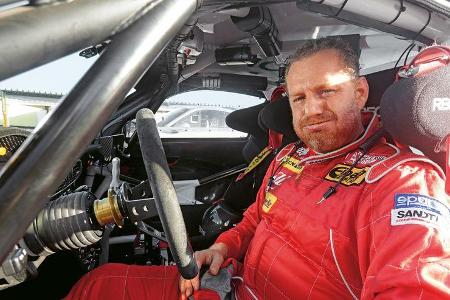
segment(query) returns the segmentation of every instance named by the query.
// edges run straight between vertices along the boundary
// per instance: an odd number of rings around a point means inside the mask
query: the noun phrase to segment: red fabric
[[[275,131],[271,129],[269,129],[269,145],[272,149],[276,149],[280,147],[282,142],[283,134]],[[282,97],[285,92],[285,91],[284,87],[280,86],[278,86],[273,90],[270,101],[271,102],[277,101],[282,98]]]
[[[180,274],[175,266],[142,266],[111,263],[98,267],[81,278],[64,299],[67,300],[74,300],[103,299],[113,300],[117,299],[124,300],[164,299],[173,300],[180,298],[179,287]],[[220,300],[219,295],[214,291],[205,289],[194,292],[193,300]],[[241,264],[234,259],[229,258],[222,264],[222,268],[232,264],[234,273],[241,272]]]
[[[445,146],[446,156],[446,178],[447,176],[446,183],[446,191],[450,196],[450,135],[448,136],[447,137],[445,142],[446,148]]]
[[[383,141],[378,142],[363,158],[357,166],[357,174],[345,180],[349,185],[341,184],[334,195],[318,205],[324,193],[336,183],[324,178],[337,172],[336,166],[342,164],[349,166],[358,155],[357,147],[375,131],[378,126],[375,118],[361,139],[331,153],[318,154],[306,148],[295,149],[292,144],[283,149],[274,160],[264,180],[256,201],[246,212],[242,222],[220,236],[216,242],[225,243],[229,249],[229,256],[241,259],[245,256],[241,280],[235,282],[239,300],[254,299],[253,294],[259,299],[407,299],[450,299],[450,236],[448,228],[437,228],[421,224],[391,225],[395,197],[399,194],[420,194],[432,197],[448,205],[449,199],[444,190],[445,183],[438,170],[430,163],[419,161],[402,162],[404,157],[411,158],[411,154],[390,146]],[[364,171],[388,158],[396,160],[398,164],[380,179],[370,184],[364,181]],[[267,189],[268,179],[273,176],[273,184]],[[266,197],[266,188],[271,195]],[[359,180],[362,173],[363,181]]]
[[[110,263],[95,269],[81,278],[64,299],[67,300],[84,300],[93,299],[124,300],[175,300],[180,299],[179,286],[179,280],[180,276],[175,266],[144,266]],[[219,296],[215,291],[205,289],[194,292],[193,300],[220,300]],[[237,262],[233,262],[231,259],[226,261],[225,266],[231,263],[237,268]]]
[[[180,298],[179,291],[179,274],[175,266],[144,266],[117,264],[106,264],[90,272],[79,280],[64,300],[73,300],[104,299],[113,300],[117,299],[124,300],[164,299],[171,300]]]
[[[193,295],[195,300],[221,300],[219,295],[214,291],[208,290],[209,289],[205,289],[200,291],[195,291]]]

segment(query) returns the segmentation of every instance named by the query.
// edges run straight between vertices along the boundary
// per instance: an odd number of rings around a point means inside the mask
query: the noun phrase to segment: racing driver
[[[278,153],[268,170],[255,202],[247,210],[242,221],[235,227],[223,233],[209,249],[194,253],[199,265],[209,265],[209,275],[214,278],[222,277],[224,268],[230,272],[231,294],[236,299],[450,299],[449,199],[444,190],[444,175],[442,170],[433,162],[386,142],[381,133],[379,120],[376,113],[361,112],[367,100],[369,88],[365,78],[359,76],[359,65],[357,56],[350,46],[340,39],[319,39],[304,44],[294,55],[286,72],[286,86],[293,117],[293,126],[300,141],[287,146]],[[175,267],[131,266],[119,264],[107,264],[84,276],[72,289],[67,299],[177,299],[191,296],[195,299],[224,299],[223,284],[205,290],[198,277],[191,280],[180,279]]]

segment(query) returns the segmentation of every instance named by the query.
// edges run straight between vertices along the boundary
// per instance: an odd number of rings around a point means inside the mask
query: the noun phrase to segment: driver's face
[[[363,131],[360,111],[364,106],[368,96],[368,85],[364,77],[355,79],[345,68],[344,62],[338,52],[332,49],[327,49],[294,62],[291,66],[286,81],[293,118],[293,127],[298,136],[304,143],[315,151],[323,153],[335,150],[356,139]]]

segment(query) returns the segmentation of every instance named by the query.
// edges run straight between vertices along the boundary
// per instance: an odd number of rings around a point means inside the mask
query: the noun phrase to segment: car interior
[[[178,265],[188,259],[176,245],[172,236],[185,233],[193,252],[209,247],[220,233],[236,225],[247,207],[253,203],[270,162],[283,147],[299,140],[293,129],[288,97],[283,87],[288,58],[306,41],[324,37],[345,39],[360,56],[361,74],[367,78],[370,88],[366,109],[381,114],[386,139],[395,144],[413,147],[432,159],[445,173],[450,174],[449,70],[450,44],[450,5],[436,1],[330,1],[238,1],[205,1],[190,5],[178,0],[169,0],[167,6],[142,5],[139,1],[75,1],[0,1],[0,36],[14,35],[13,46],[21,46],[35,56],[35,62],[11,63],[0,72],[0,80],[74,52],[87,59],[94,60],[93,66],[51,114],[34,129],[0,127],[0,171],[0,188],[4,197],[0,202],[0,232],[5,233],[3,260],[0,270],[0,299],[21,299],[34,294],[50,299],[61,299],[84,273],[108,262],[147,265]],[[201,114],[189,115],[190,121],[207,128],[203,136],[187,125],[171,129],[168,114],[183,105],[167,106],[172,96],[183,97],[198,91],[211,93],[208,103],[178,110],[217,109],[210,121],[200,122]],[[46,34],[55,36],[55,45],[50,40],[44,56],[37,47],[30,47],[18,34],[36,35],[40,25],[47,27],[61,21],[59,30],[48,29]],[[90,23],[93,38],[82,41],[69,37],[85,31],[58,33],[84,15],[84,23]],[[214,102],[215,92],[224,92],[231,98],[237,94],[260,99],[260,104],[239,103],[233,107],[224,100]],[[163,19],[167,15],[179,16],[180,22],[162,30],[156,21],[145,27],[143,15]],[[18,29],[2,27],[15,21],[32,22],[31,15],[40,17],[34,28],[30,22]],[[0,52],[4,60],[20,55],[7,47]],[[135,75],[134,80],[117,79],[127,68]],[[229,131],[240,135],[223,136],[215,127],[224,127],[226,122]],[[164,206],[169,197],[179,208],[179,214]],[[138,54],[147,48],[156,48],[153,57]],[[104,105],[88,99],[117,99]],[[114,9],[114,13],[96,20],[95,16]],[[151,161],[161,165],[165,173],[154,170]],[[42,148],[40,157],[36,149],[43,144],[59,146]],[[15,210],[8,205],[16,202],[24,206]],[[150,45],[151,37],[165,42]],[[71,119],[78,120],[79,128],[72,126]],[[165,122],[159,122],[158,113],[166,117]],[[85,118],[88,109],[92,112],[92,119]],[[218,121],[218,111],[226,121]],[[184,271],[192,267],[190,260]],[[114,85],[123,82],[123,89]]]

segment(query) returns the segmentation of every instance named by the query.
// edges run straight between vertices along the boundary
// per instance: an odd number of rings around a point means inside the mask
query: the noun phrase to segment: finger
[[[192,295],[193,291],[192,284],[190,280],[186,280],[185,283],[185,293],[186,297],[188,297]]]
[[[207,251],[199,251],[194,253],[194,256],[196,260],[198,268],[200,269],[204,264],[209,264],[210,258],[210,256]]]
[[[196,277],[191,280],[191,285],[192,283],[193,288],[195,291],[199,290],[200,286],[200,284],[199,275],[196,276]]]
[[[186,288],[185,290],[185,280],[184,278],[180,276],[179,286],[180,290],[181,300],[185,300],[186,299],[185,292]]]
[[[221,266],[224,261],[224,259],[222,255],[216,254],[217,255],[213,255],[212,260],[210,264],[209,272],[213,275],[217,275],[218,272]]]

